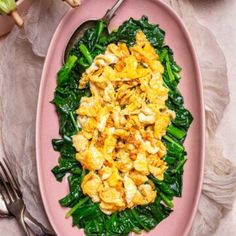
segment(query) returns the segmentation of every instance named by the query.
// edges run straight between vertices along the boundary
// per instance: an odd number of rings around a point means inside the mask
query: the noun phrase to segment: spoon
[[[66,62],[69,56],[70,50],[75,46],[78,41],[83,35],[87,29],[91,28],[96,26],[97,21],[99,21],[99,19],[95,20],[90,20],[86,21],[79,26],[75,31],[71,37],[67,45],[65,50],[63,60],[64,58],[64,62]],[[108,10],[104,16],[100,19],[102,21],[108,26],[111,20],[115,15],[116,12],[121,5],[125,0],[118,0],[112,8]],[[106,27],[106,29],[102,33],[106,35],[110,33],[109,32]]]

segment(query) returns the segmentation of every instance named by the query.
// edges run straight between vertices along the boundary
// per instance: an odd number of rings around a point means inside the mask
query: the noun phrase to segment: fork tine
[[[3,188],[0,188],[0,193],[6,206],[8,205],[6,204],[10,201],[7,201],[7,197],[6,194],[9,195],[8,194],[6,190],[4,185]],[[2,178],[1,171],[0,174],[0,183],[3,183]],[[8,196],[8,198],[9,200],[10,196]]]
[[[4,162],[12,178],[14,183],[19,196],[21,197],[22,196],[20,188],[20,185],[16,177],[15,176],[15,175],[11,169],[9,163],[9,161],[5,159],[3,159]]]
[[[0,178],[3,184],[3,187],[5,191],[5,194],[4,191],[1,191],[1,193],[6,204],[13,201],[13,200],[11,196],[10,190],[9,190],[4,178],[1,172],[0,170]],[[6,195],[8,196],[8,200],[10,201],[7,201],[6,197],[7,199]]]
[[[0,164],[0,165],[4,173],[5,177],[6,177],[9,184],[8,186],[7,185],[7,184],[5,185],[10,188],[7,189],[12,192],[11,196],[13,201],[15,200],[12,198],[17,198],[19,197],[17,192],[14,187],[14,185],[11,178],[10,177],[6,169],[5,168],[5,167],[1,161]]]

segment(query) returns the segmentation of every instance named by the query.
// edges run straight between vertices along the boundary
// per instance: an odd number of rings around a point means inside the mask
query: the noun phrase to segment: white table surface
[[[210,29],[215,36],[217,41],[224,52],[228,68],[228,73],[229,85],[231,100],[227,108],[222,121],[217,131],[217,138],[224,148],[225,157],[227,157],[236,164],[236,150],[235,146],[236,130],[235,120],[236,112],[236,58],[236,0],[191,0],[194,8],[200,19],[200,23],[206,26]],[[229,212],[221,222],[215,236],[236,236],[236,205],[235,203],[233,211]],[[0,232],[4,232],[4,236],[15,236],[18,229],[17,225],[9,221],[9,224],[4,224],[0,223]],[[2,43],[3,38],[0,38],[0,48]],[[0,155],[1,153],[1,143],[0,145]]]

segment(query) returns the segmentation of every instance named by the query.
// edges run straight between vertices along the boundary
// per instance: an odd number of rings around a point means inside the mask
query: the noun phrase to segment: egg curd
[[[77,135],[73,136],[73,144],[77,151],[76,158],[89,173],[84,178],[81,186],[84,194],[89,196],[94,203],[99,203],[101,209],[104,213],[109,214],[139,205],[145,205],[153,202],[158,194],[152,181],[147,178],[151,174],[161,181],[164,177],[164,173],[168,167],[163,158],[166,153],[166,148],[161,139],[170,123],[175,116],[174,112],[168,109],[165,103],[168,98],[168,89],[164,85],[162,77],[164,69],[155,50],[142,31],[137,33],[135,45],[129,48],[124,43],[110,44],[104,53],[97,56],[81,78],[79,85],[81,89],[89,84],[92,96],[82,98],[80,106],[77,111],[78,123],[82,130]]]

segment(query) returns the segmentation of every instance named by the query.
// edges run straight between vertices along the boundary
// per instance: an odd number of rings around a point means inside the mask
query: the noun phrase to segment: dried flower
[[[23,24],[23,20],[19,14],[18,13],[16,9],[16,4],[15,0],[0,0],[0,14],[5,15],[11,15],[15,21],[18,26],[22,26]]]

